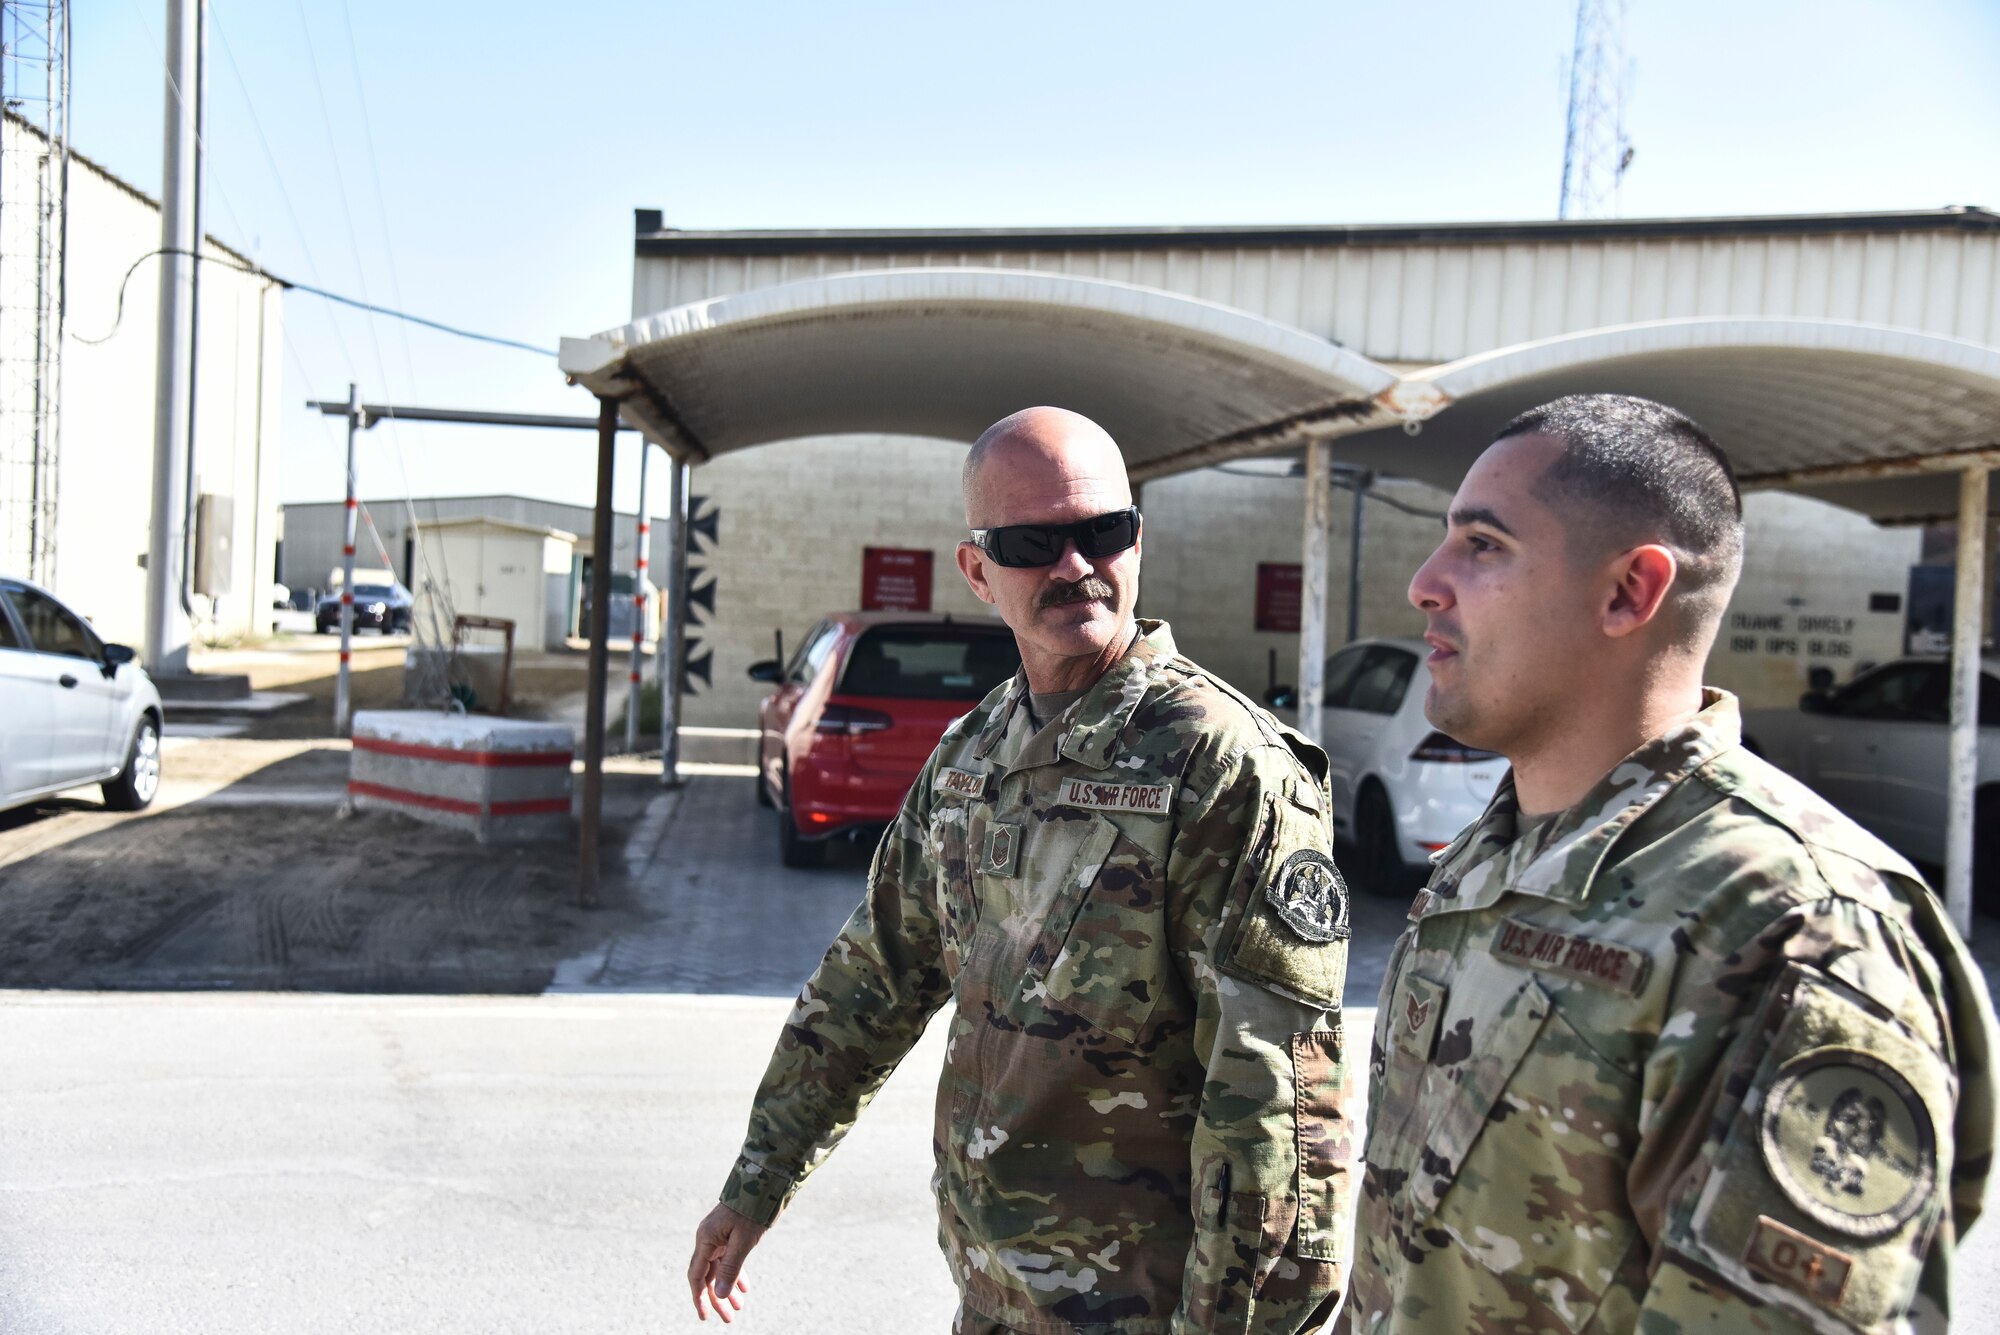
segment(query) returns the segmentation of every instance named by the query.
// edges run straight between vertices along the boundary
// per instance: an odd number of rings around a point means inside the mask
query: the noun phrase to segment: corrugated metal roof
[[[635,250],[638,255],[728,255],[830,252],[851,253],[937,249],[1067,250],[1105,248],[1421,245],[1673,237],[1750,236],[1922,231],[2000,231],[2000,214],[1974,205],[1927,210],[1785,215],[1381,224],[1273,224],[1201,226],[795,229],[684,230],[664,226],[658,210],[635,210]]]

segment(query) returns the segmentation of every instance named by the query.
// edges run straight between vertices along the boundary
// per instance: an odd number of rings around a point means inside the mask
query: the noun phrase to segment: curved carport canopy
[[[1025,271],[931,268],[838,274],[689,304],[583,340],[563,340],[562,369],[594,393],[620,399],[622,416],[688,463],[784,438],[854,432],[915,434],[969,442],[998,417],[1030,404],[1054,402],[1093,417],[1119,441],[1136,480],[1394,420],[1377,400],[1398,381],[1391,370],[1318,337],[1230,308],[1131,284]]]
[[[1575,392],[1630,392],[1673,404],[1703,423],[1729,451],[1745,484],[1806,493],[1887,521],[1960,517],[1946,893],[1962,930],[1969,927],[1972,790],[1988,471],[2000,460],[2000,351],[1919,333],[1843,322],[1752,318],[1681,319],[1597,329],[1498,350],[1402,376],[1338,345],[1237,310],[1130,284],[1024,271],[938,268],[847,273],[692,303],[586,339],[563,340],[562,370],[601,398],[600,511],[609,515],[609,440],[621,414],[685,465],[741,448],[801,435],[883,431],[969,440],[998,416],[1033,402],[1058,402],[1096,418],[1121,442],[1135,481],[1247,455],[1306,447],[1305,589],[1300,654],[1301,726],[1317,728],[1332,459],[1454,487],[1501,422],[1532,405]],[[673,781],[675,704],[666,709],[667,777]]]
[[[560,368],[600,398],[596,526],[609,535],[613,442],[621,418],[675,456],[669,510],[682,525],[688,466],[732,451],[799,436],[862,432],[914,434],[971,442],[990,422],[1027,405],[1055,403],[1092,416],[1118,440],[1135,481],[1394,421],[1379,399],[1398,383],[1392,370],[1301,330],[1213,303],[1123,283],[1028,271],[926,268],[837,274],[687,304],[586,339],[563,339]],[[587,709],[579,890],[586,904],[596,897],[610,567],[592,565],[590,698]],[[663,782],[677,784],[680,670],[667,666],[662,704]],[[677,660],[685,642],[685,599],[672,598],[666,637]],[[1324,636],[1301,647],[1317,670]],[[677,533],[668,543],[669,560],[685,559]],[[672,568],[666,587],[683,589],[685,570]],[[1324,593],[1324,541],[1317,564]]]
[[[1374,430],[1347,437],[1331,448],[1339,458],[1454,488],[1497,428],[1519,412],[1566,394],[1601,392],[1636,394],[1673,405],[1697,420],[1723,444],[1745,485],[1800,491],[1888,522],[1956,517],[1961,470],[2000,446],[2000,350],[1907,331],[1844,322],[1759,319],[1687,319],[1605,328],[1498,350],[1414,373],[1386,397],[1420,433]]]

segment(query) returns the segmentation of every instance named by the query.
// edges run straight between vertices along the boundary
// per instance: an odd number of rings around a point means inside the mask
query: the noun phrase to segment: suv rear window
[[[913,699],[977,700],[1014,674],[1019,665],[1019,653],[1011,633],[938,626],[894,627],[876,627],[863,632],[850,652],[837,690],[846,695]]]

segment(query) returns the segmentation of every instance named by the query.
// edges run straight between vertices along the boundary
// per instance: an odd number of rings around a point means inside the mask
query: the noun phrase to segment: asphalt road
[[[789,1003],[778,999],[644,996],[517,998],[13,993],[0,997],[0,1048],[9,1058],[0,1091],[0,1329],[15,1335],[97,1332],[288,1332],[638,1332],[696,1328],[683,1278],[695,1223],[709,1206],[739,1143],[752,1092]],[[930,1092],[942,1051],[936,1027],[754,1257],[740,1332],[944,1331],[955,1302],[938,1248],[928,1188]]]

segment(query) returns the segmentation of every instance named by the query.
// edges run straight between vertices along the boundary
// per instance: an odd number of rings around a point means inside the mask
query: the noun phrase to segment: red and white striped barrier
[[[483,842],[515,842],[569,838],[573,829],[571,810],[573,735],[566,725],[477,716],[405,711],[363,711],[354,716],[349,796],[358,808],[397,811],[423,821],[466,829]]]

